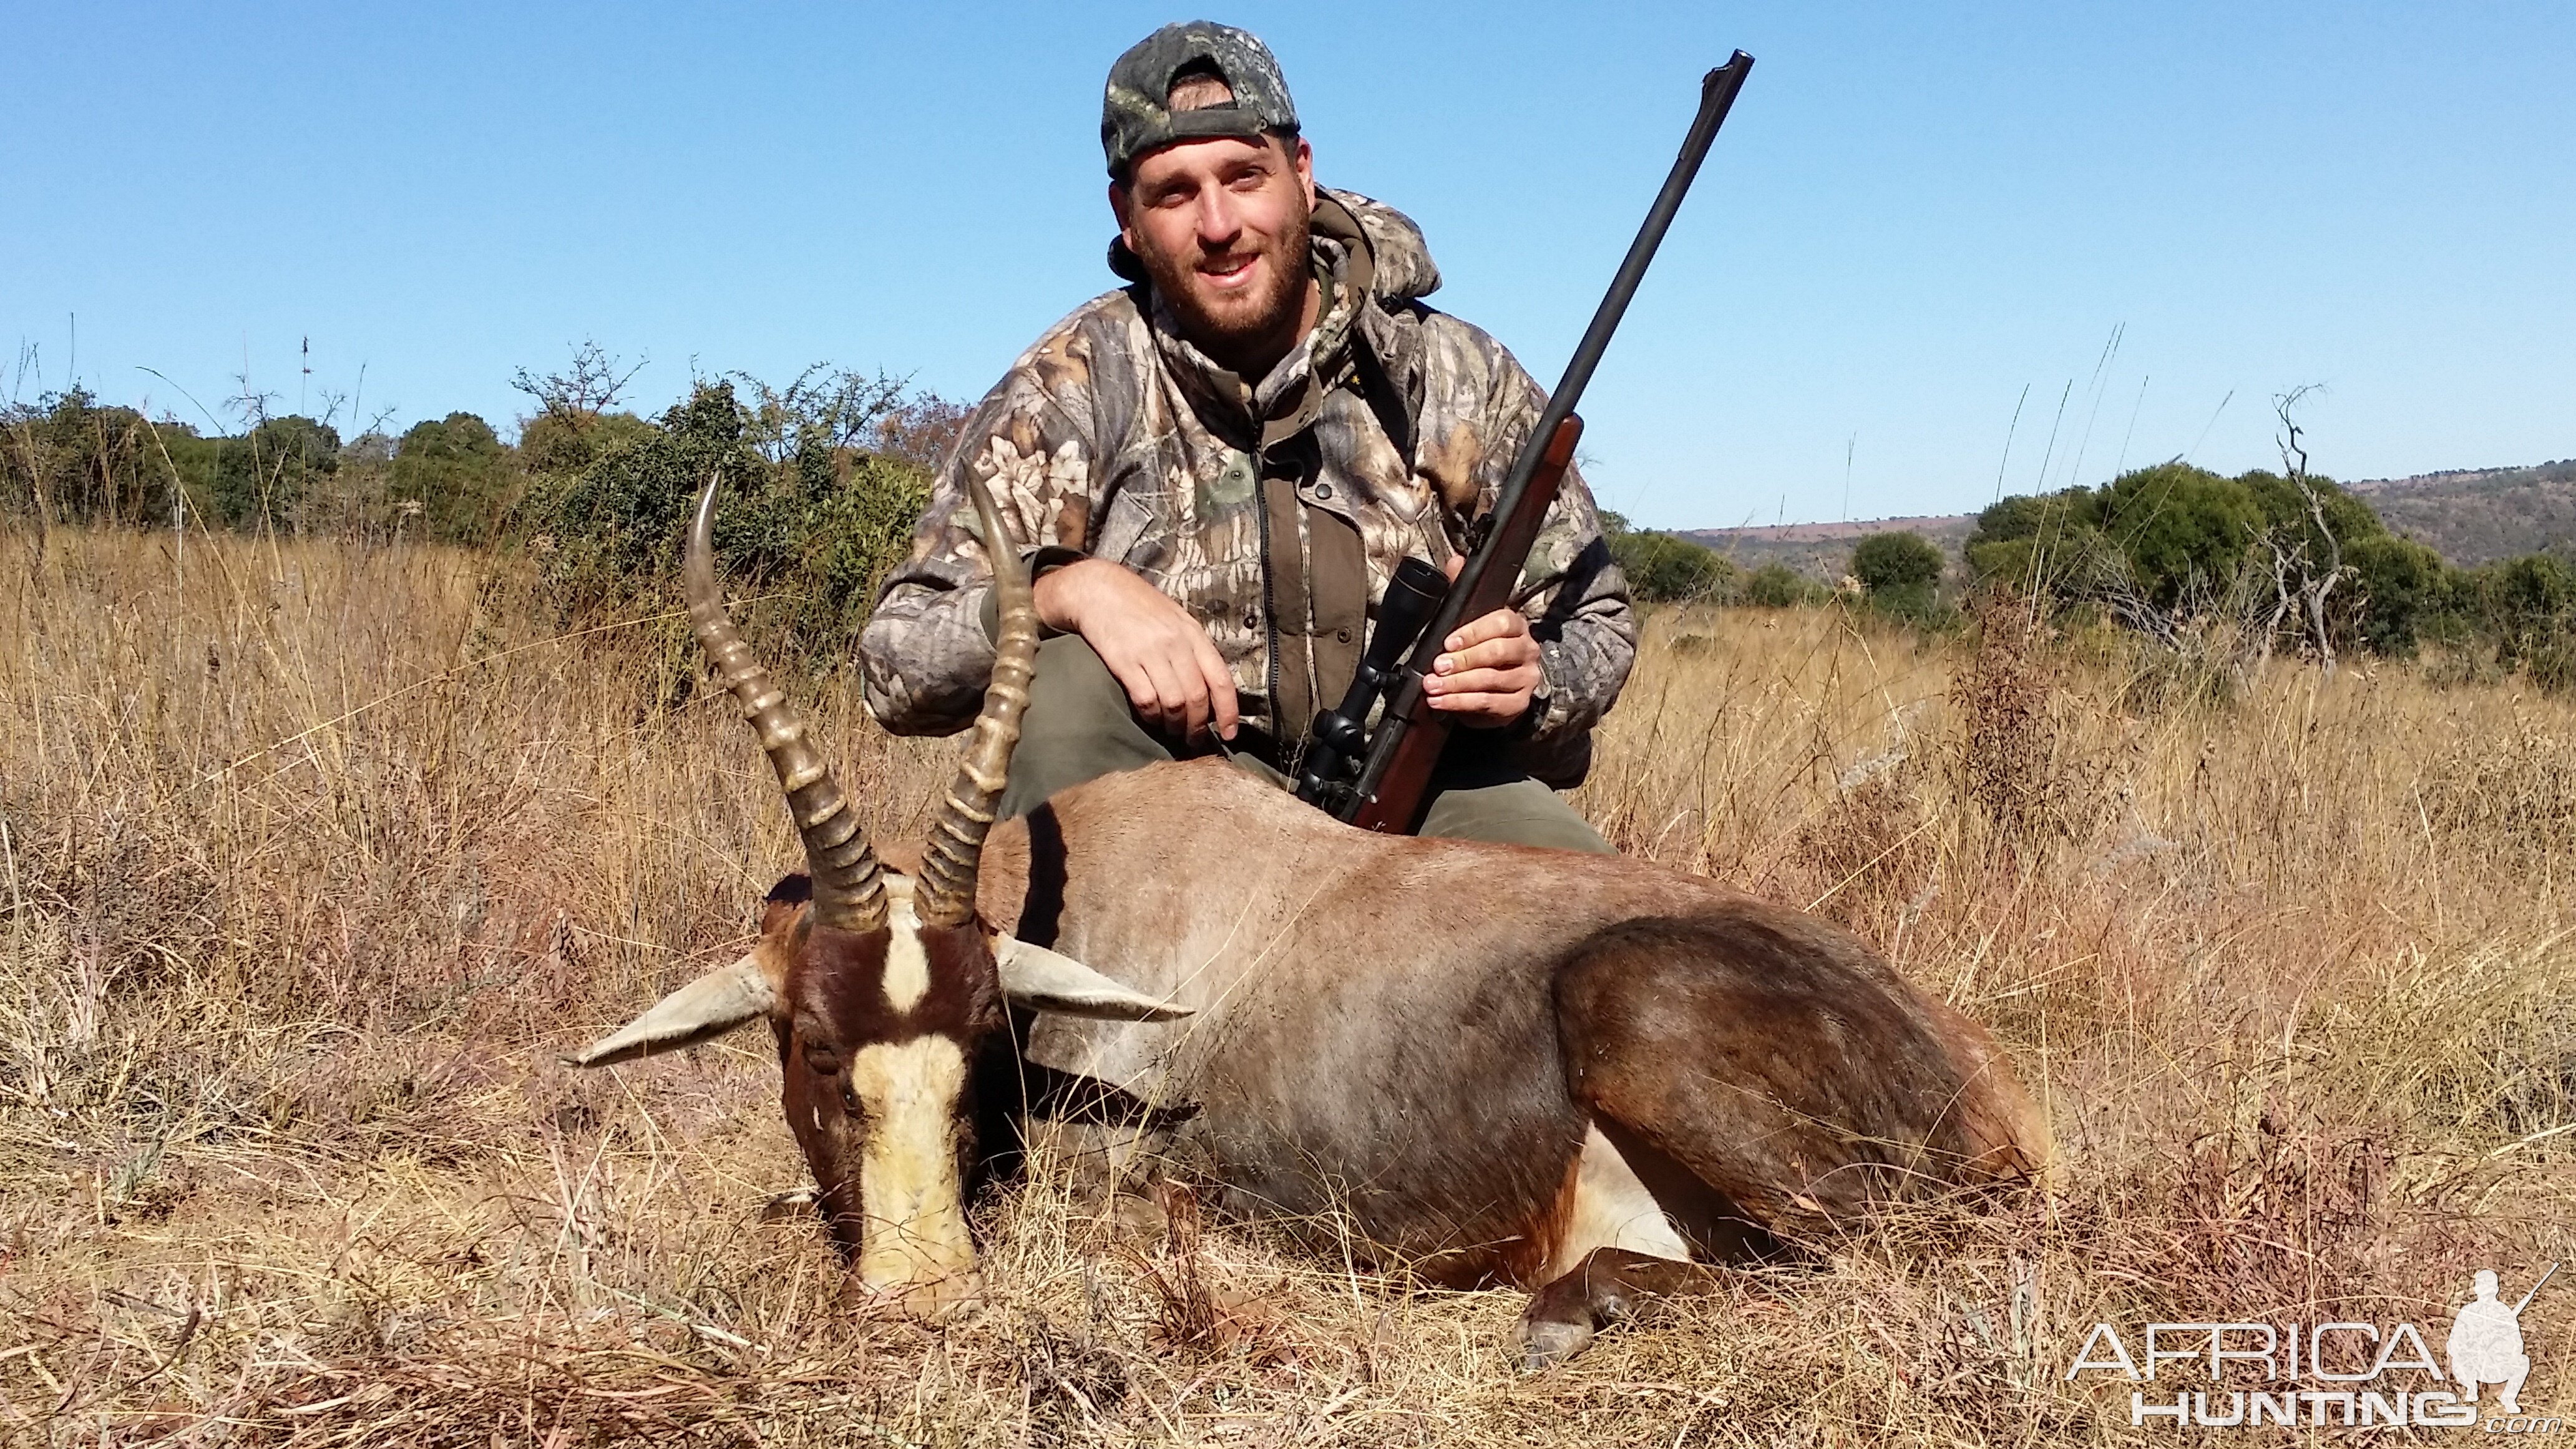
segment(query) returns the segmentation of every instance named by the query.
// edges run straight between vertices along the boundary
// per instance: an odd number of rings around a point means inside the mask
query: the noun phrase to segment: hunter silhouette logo
[[[2519,1314],[2555,1272],[2556,1262],[2520,1301],[2508,1309],[2498,1298],[2498,1275],[2491,1270],[2479,1270],[2473,1280],[2474,1299],[2457,1312],[2446,1346],[2453,1377],[2467,1403],[2476,1404],[2483,1385],[2499,1384],[2498,1406],[2508,1415],[2520,1414],[2518,1395],[2531,1367],[2521,1336]]]

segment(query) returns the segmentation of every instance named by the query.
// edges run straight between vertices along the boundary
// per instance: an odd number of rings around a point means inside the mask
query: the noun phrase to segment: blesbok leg
[[[1736,910],[1704,917],[1636,920],[1609,927],[1581,946],[1556,977],[1557,1007],[1570,1092],[1633,1161],[1630,1140],[1674,1164],[1762,1230],[1786,1238],[1826,1231],[1877,1201],[1923,1196],[1961,1180],[1964,1166],[1986,1160],[2009,1118],[1986,1079],[1964,1070],[1955,1029],[1854,939],[1815,919],[1749,901]]]
[[[1519,1328],[1526,1367],[1534,1370],[1565,1360],[1589,1345],[1598,1329],[1632,1316],[1643,1299],[1652,1296],[1697,1296],[1714,1290],[1717,1272],[1705,1265],[1607,1246],[1589,1253],[1573,1268],[1539,1290],[1523,1314]]]
[[[1974,1030],[1919,999],[1859,942],[1813,919],[1753,901],[1707,917],[1632,920],[1606,928],[1574,950],[1558,973],[1554,990],[1569,1093],[1590,1115],[1599,1145],[1586,1150],[1618,1169],[1585,1188],[1604,1201],[1647,1198],[1701,1261],[1778,1258],[1790,1239],[1828,1228],[1878,1199],[1916,1195],[2017,1147],[2018,1110],[1960,1063],[1983,1059],[1960,1034]],[[1707,1291],[1710,1270],[1639,1242],[1573,1234],[1562,1246],[1550,1280],[1525,1314],[1521,1332],[1533,1366],[1579,1351],[1600,1326],[1627,1314],[1641,1294]]]

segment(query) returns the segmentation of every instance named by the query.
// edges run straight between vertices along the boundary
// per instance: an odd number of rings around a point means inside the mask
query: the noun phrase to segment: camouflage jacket
[[[1349,193],[1324,190],[1312,220],[1316,267],[1332,284],[1312,335],[1254,387],[1206,358],[1144,284],[1099,296],[1048,331],[974,410],[937,482],[909,559],[891,572],[860,643],[866,698],[877,719],[898,734],[962,729],[977,709],[992,659],[989,570],[967,525],[966,476],[987,481],[1018,544],[1039,570],[1087,554],[1125,563],[1201,621],[1232,671],[1253,749],[1289,766],[1317,709],[1337,703],[1355,670],[1369,615],[1399,561],[1410,553],[1443,564],[1463,542],[1465,522],[1490,507],[1545,395],[1503,347],[1483,331],[1421,304],[1439,279],[1417,227],[1399,212]],[[1631,667],[1637,630],[1624,578],[1603,544],[1589,489],[1570,471],[1516,590],[1542,648],[1540,700],[1512,737],[1520,765],[1552,783],[1573,784],[1588,766],[1590,729],[1616,697]]]

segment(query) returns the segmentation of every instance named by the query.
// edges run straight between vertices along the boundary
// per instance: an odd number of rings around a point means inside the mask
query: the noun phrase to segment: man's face
[[[1292,144],[1219,138],[1175,143],[1137,160],[1127,186],[1110,185],[1110,197],[1125,240],[1192,340],[1218,361],[1241,371],[1266,370],[1296,339],[1306,319],[1309,217],[1314,201],[1310,148],[1301,138]]]

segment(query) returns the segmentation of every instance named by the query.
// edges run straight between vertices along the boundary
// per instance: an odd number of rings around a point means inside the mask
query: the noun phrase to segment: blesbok
[[[1400,1262],[1436,1281],[1517,1283],[1537,1292],[1520,1329],[1533,1362],[1573,1353],[1638,1293],[1704,1285],[1703,1261],[1761,1255],[1876,1201],[2042,1176],[2050,1163],[2048,1130],[1987,1034],[1831,924],[1711,881],[1628,859],[1358,831],[1216,758],[1158,765],[1065,790],[1026,820],[993,823],[1035,656],[1036,617],[1024,564],[996,548],[998,660],[956,776],[911,877],[881,866],[802,723],[726,618],[711,559],[712,483],[693,521],[684,574],[695,633],[752,722],[785,790],[810,866],[771,892],[753,950],[674,993],[575,1059],[592,1067],[697,1042],[765,1017],[781,1047],[784,1110],[819,1185],[818,1205],[861,1287],[914,1311],[937,1313],[980,1291],[964,1207],[985,1163],[1007,1149],[1030,1081],[1079,1084],[1092,1111],[1119,1104],[1161,1162],[1214,1190],[1220,1210],[1343,1223],[1376,1262]],[[1007,536],[980,486],[973,499],[986,541]]]

